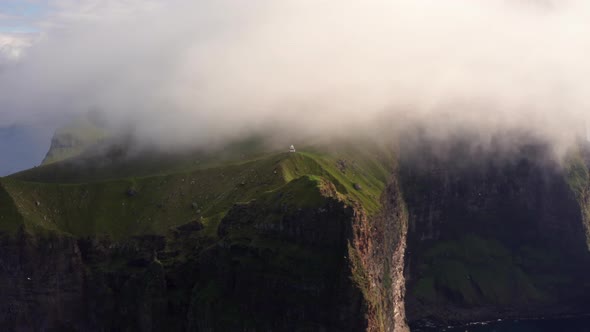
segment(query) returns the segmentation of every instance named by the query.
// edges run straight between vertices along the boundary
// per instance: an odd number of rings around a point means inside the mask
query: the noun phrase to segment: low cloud
[[[0,33],[0,66],[5,65],[9,65],[19,60],[26,50],[28,48],[32,45],[34,37],[30,34],[20,33]]]
[[[583,132],[589,106],[590,40],[590,4],[584,1],[470,1],[400,0],[338,1],[334,0],[170,1],[107,0],[103,1],[55,1],[52,14],[41,24],[46,29],[16,64],[4,65],[0,72],[0,126],[33,123],[57,123],[78,114],[98,110],[105,114],[113,126],[133,127],[139,138],[169,146],[195,144],[269,128],[286,128],[301,135],[326,135],[378,130],[392,131],[417,123],[428,128],[431,134],[444,136],[462,128],[489,134],[510,128],[530,131],[564,147]]]

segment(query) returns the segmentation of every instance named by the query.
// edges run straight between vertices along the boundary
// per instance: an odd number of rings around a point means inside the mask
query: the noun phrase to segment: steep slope
[[[0,230],[8,233],[12,233],[23,226],[23,219],[14,201],[7,191],[5,190],[4,185],[0,184]]]
[[[1,289],[13,288],[0,303],[0,327],[10,330],[18,328],[96,331],[115,328],[137,330],[217,330],[221,331],[262,330],[358,330],[385,331],[402,330],[405,325],[403,313],[399,313],[403,284],[399,260],[403,260],[403,226],[385,227],[386,223],[404,223],[402,202],[394,199],[386,210],[380,200],[385,189],[397,191],[397,186],[387,182],[395,168],[395,160],[389,149],[348,146],[344,148],[318,148],[295,154],[277,153],[246,161],[213,163],[180,173],[94,182],[70,183],[27,182],[14,177],[0,179],[1,198],[11,204],[2,210],[3,246],[0,261],[10,263],[0,271]],[[375,229],[383,229],[388,246],[367,244]],[[370,289],[358,283],[369,280]],[[36,174],[42,174],[47,165],[38,169]]]
[[[568,170],[555,162],[547,145],[539,141],[529,140],[520,141],[510,138],[506,142],[519,142],[516,146],[497,141],[484,149],[472,145],[472,141],[461,139],[445,143],[424,142],[419,153],[406,152],[402,159],[403,189],[410,215],[406,272],[408,282],[407,305],[408,318],[417,326],[427,321],[446,325],[489,319],[588,313],[590,300],[590,255],[587,249],[582,211],[568,182]]]
[[[590,251],[590,172],[589,168],[590,162],[590,146],[585,143],[581,143],[577,148],[572,150],[568,155],[566,161],[566,179],[576,198],[580,206],[586,234],[586,242]]]

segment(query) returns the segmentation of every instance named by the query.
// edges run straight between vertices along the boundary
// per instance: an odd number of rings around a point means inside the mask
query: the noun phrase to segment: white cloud
[[[17,61],[23,54],[27,48],[31,47],[34,36],[27,34],[5,33],[0,33],[0,64]]]
[[[561,1],[371,0],[361,2],[344,0],[259,0],[243,1],[221,0],[177,0],[161,1],[117,0],[89,1],[57,0],[52,2],[57,10],[43,23],[47,30],[18,66],[0,77],[0,123],[26,122],[96,109],[105,110],[114,122],[133,121],[144,135],[171,142],[194,142],[210,136],[227,136],[270,123],[291,124],[302,131],[327,132],[335,128],[357,127],[385,116],[395,125],[413,118],[443,130],[449,130],[449,122],[486,130],[509,127],[520,127],[541,133],[557,141],[569,140],[589,108],[590,40],[584,37],[590,35],[590,4],[580,0]]]

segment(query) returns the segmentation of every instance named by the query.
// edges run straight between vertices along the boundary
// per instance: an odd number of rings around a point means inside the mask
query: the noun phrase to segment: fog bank
[[[58,124],[75,115],[94,110],[105,114],[110,126],[131,129],[141,140],[167,147],[206,144],[212,140],[229,139],[255,131],[283,128],[288,135],[326,136],[360,132],[394,132],[418,123],[432,135],[443,137],[464,128],[484,134],[519,128],[552,141],[561,149],[584,133],[588,107],[590,62],[590,5],[587,1],[513,0],[498,1],[374,0],[365,1],[307,0],[196,1],[180,0],[105,0],[101,1],[54,1],[52,14],[40,25],[45,28],[32,44],[7,62],[0,62],[0,126]]]

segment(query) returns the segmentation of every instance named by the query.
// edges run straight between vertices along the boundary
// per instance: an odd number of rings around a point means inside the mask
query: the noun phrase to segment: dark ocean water
[[[14,126],[4,127],[0,126],[0,176],[4,176],[22,170],[30,168],[41,163],[45,154],[49,148],[51,142],[52,130],[48,128]]]
[[[417,329],[416,330],[424,332],[444,331],[449,332],[590,332],[590,317],[579,317],[577,318],[543,319],[535,320],[507,321],[503,321],[484,323],[479,323],[467,326],[451,328],[439,328]]]

